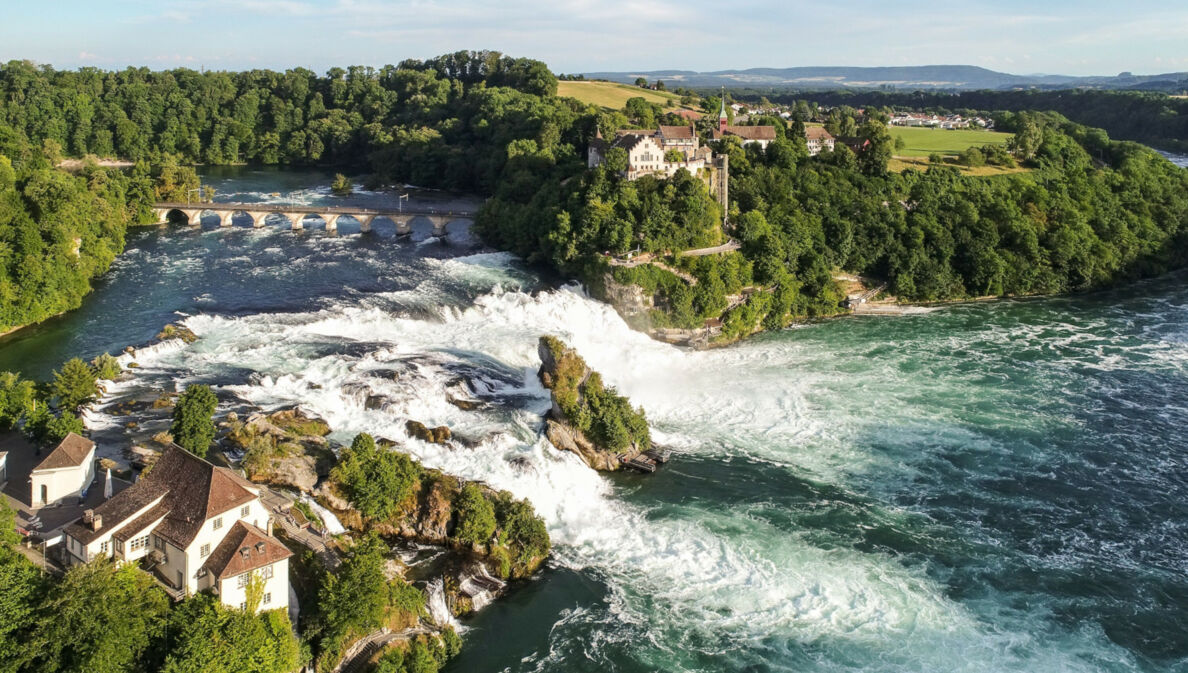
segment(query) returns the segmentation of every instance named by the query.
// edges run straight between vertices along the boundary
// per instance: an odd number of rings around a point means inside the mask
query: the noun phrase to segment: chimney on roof
[[[99,531],[102,527],[102,516],[98,514],[94,514],[92,518],[92,531]]]
[[[83,522],[88,525],[92,523],[94,515],[93,509],[86,509],[83,514]]]

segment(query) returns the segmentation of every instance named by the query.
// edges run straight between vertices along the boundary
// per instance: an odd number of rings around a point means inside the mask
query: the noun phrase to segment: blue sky
[[[223,69],[308,67],[320,72],[333,65],[381,65],[458,50],[486,48],[544,60],[557,72],[612,70],[635,71],[672,68],[698,70],[809,65],[889,65],[970,64],[1013,73],[1114,74],[1126,70],[1141,74],[1188,70],[1188,2],[1069,0],[970,2],[961,0],[852,2],[821,0],[553,0],[418,0],[413,2],[370,0],[102,0],[7,0],[0,29],[0,60],[27,59],[66,68],[90,65],[108,68],[138,65],[160,68],[183,66]]]

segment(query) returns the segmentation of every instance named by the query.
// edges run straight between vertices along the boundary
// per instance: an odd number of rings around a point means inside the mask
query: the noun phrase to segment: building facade
[[[246,587],[256,578],[263,586],[265,596],[260,609],[288,608],[288,549],[269,534],[271,517],[259,497],[259,488],[227,468],[217,467],[174,445],[167,449],[147,475],[65,528],[63,541],[71,563],[86,563],[103,554],[121,563],[137,563],[153,575],[176,599],[205,590],[214,591],[225,605],[236,608],[244,607]]]
[[[815,156],[824,151],[833,151],[835,146],[835,138],[825,128],[818,126],[810,126],[805,128],[806,145],[810,156]]]
[[[717,130],[713,130],[712,137],[716,141],[731,136],[739,138],[744,146],[754,144],[764,149],[776,138],[775,128],[771,126],[751,126],[729,125],[723,95]]]
[[[30,505],[36,508],[58,503],[68,499],[81,497],[95,478],[95,445],[93,441],[71,432],[30,472]]]

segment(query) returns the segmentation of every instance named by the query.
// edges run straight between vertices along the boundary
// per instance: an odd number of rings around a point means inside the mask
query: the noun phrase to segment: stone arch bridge
[[[231,227],[233,215],[242,214],[250,218],[253,226],[257,228],[264,226],[266,217],[277,213],[290,221],[293,230],[304,229],[304,221],[308,216],[323,219],[327,231],[337,231],[338,218],[346,216],[359,222],[362,233],[371,231],[373,221],[378,218],[388,219],[395,224],[397,235],[407,235],[411,233],[411,223],[414,218],[425,218],[433,224],[433,236],[445,237],[447,224],[456,221],[474,221],[474,211],[447,211],[413,207],[401,209],[376,209],[335,206],[315,206],[233,203],[182,203],[161,202],[153,204],[153,208],[159,222],[166,223],[173,212],[183,216],[190,225],[198,225],[202,216],[207,213],[219,215],[221,227]]]

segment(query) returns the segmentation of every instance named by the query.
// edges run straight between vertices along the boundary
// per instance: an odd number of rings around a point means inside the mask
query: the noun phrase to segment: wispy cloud
[[[1010,70],[1082,73],[1171,68],[1188,56],[1188,10],[1141,0],[1110,4],[1102,0],[967,0],[940,12],[918,4],[865,0],[826,4],[817,0],[606,0],[176,0],[127,0],[111,3],[59,0],[34,6],[21,3],[5,9],[8,31],[0,30],[0,56],[78,65],[102,60],[107,63],[161,63],[148,54],[170,54],[172,62],[221,60],[227,66],[322,67],[355,62],[376,65],[467,48],[488,48],[543,59],[558,71],[681,69],[710,70],[761,66],[965,63]],[[185,31],[167,30],[184,24]]]

